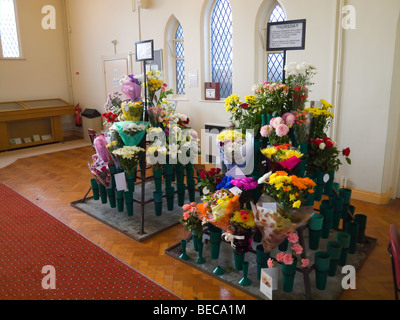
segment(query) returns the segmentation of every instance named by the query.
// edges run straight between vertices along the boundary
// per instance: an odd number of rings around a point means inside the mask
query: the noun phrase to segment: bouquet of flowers
[[[313,214],[313,207],[302,207],[296,210],[284,210],[284,208],[278,204],[275,209],[263,207],[263,202],[271,202],[275,201],[268,196],[264,195],[260,199],[257,204],[251,203],[252,209],[255,219],[255,224],[262,234],[262,244],[265,252],[270,252],[274,249],[291,234],[297,229],[306,223],[310,219]]]
[[[132,135],[134,135],[146,129],[146,125],[142,124],[138,124],[133,122],[131,123],[127,123],[129,124],[124,125],[123,130],[126,134],[134,136]]]
[[[121,98],[121,93],[120,93],[116,91],[110,94],[109,94],[106,102],[104,106],[104,108],[105,112],[101,115],[106,118],[108,122],[115,122],[120,119],[121,116],[123,115],[121,107],[122,102],[123,102]],[[112,120],[113,121],[108,121],[108,120]],[[113,115],[116,114],[116,116]]]
[[[107,144],[106,147],[109,153],[109,157],[111,158],[109,161],[109,165],[110,165],[114,164],[117,168],[121,168],[121,165],[120,165],[118,160],[116,156],[112,153],[113,151],[119,148],[116,140],[112,140],[114,141],[109,141],[111,142]]]
[[[164,118],[167,114],[167,110],[163,109],[161,105],[156,105],[158,106],[149,106],[148,109],[149,119],[153,127],[154,126],[158,126],[162,124],[164,120]]]
[[[121,107],[125,121],[140,121],[142,117],[143,113],[143,104],[140,100],[135,102],[131,100],[130,101],[126,101],[122,103]]]
[[[247,191],[255,189],[258,187],[258,183],[251,177],[242,177],[244,178],[240,178],[232,179],[230,182],[232,185],[237,187],[243,191]]]
[[[118,119],[118,114],[110,112],[104,112],[101,116],[105,118],[107,123],[112,123],[120,121]]]
[[[261,136],[264,137],[269,138],[269,143],[272,145],[289,143],[290,140],[289,133],[290,128],[293,126],[295,119],[294,115],[288,112],[281,116],[275,117],[270,120],[270,124],[262,127],[260,131]]]
[[[228,189],[228,190],[233,187],[233,183],[232,185],[231,180],[233,180],[233,177],[229,176],[230,175],[225,175],[220,182],[216,185],[216,189],[218,190],[223,189]]]
[[[217,190],[217,185],[222,182],[222,180],[224,176],[221,172],[221,168],[211,168],[209,171],[203,170],[199,172],[199,183],[197,184],[198,188],[201,188],[203,194],[206,195],[213,193]]]
[[[120,79],[120,83],[122,87],[121,90],[129,99],[133,101],[137,101],[141,100],[141,89],[142,91],[141,83],[138,79],[133,76],[135,75],[126,75]]]
[[[107,142],[106,137],[102,134],[101,134],[94,139],[93,145],[95,149],[98,156],[98,160],[106,163],[109,159],[108,155]]]
[[[250,240],[255,230],[255,223],[254,216],[252,210],[245,209],[241,209],[236,211],[231,215],[229,229],[224,235],[225,240],[231,242],[231,246],[236,249],[237,253],[245,253],[249,248],[251,244]]]
[[[289,171],[295,168],[301,161],[303,155],[297,148],[293,148],[291,144],[286,144],[282,145],[270,146],[261,150],[261,153],[271,162],[272,171],[277,171],[281,168],[289,170]]]
[[[164,87],[164,80],[162,79],[162,75],[160,71],[151,70],[146,72],[147,84],[147,95],[149,104],[153,104],[157,105],[158,104],[158,100],[155,95],[158,91]]]
[[[202,232],[203,227],[202,225],[202,221],[199,217],[199,211],[197,208],[197,204],[193,202],[189,204],[185,204],[182,208],[183,210],[183,214],[179,222],[184,225],[186,230]]]
[[[228,129],[221,132],[217,137],[217,148],[218,146],[223,161],[229,170],[230,169],[237,165],[241,167],[245,166],[246,143],[245,136],[241,131],[232,129]]]
[[[310,136],[310,127],[311,123],[308,112],[304,110],[300,110],[298,111],[293,111],[293,114],[295,118],[293,126],[294,133],[295,139],[297,144],[304,144],[309,142]]]
[[[102,184],[103,186],[107,187],[110,185],[111,181],[111,175],[108,166],[108,164],[104,162],[100,159],[99,158],[97,154],[96,154],[92,156],[92,163],[88,163],[89,168],[91,172],[96,180],[98,184]]]
[[[313,78],[316,73],[316,68],[312,65],[308,63],[304,62],[298,63],[294,61],[289,63],[285,66],[286,78],[286,83],[291,87],[306,87],[312,85],[311,79]]]
[[[330,111],[334,106],[330,104],[325,100],[321,99],[322,107],[312,107],[305,109],[306,112],[311,114],[312,116],[310,135],[311,138],[317,138],[326,137],[325,131],[329,128],[331,121],[334,117],[334,114]]]
[[[231,124],[237,129],[254,130],[254,132],[258,132],[261,124],[261,119],[260,106],[257,97],[254,95],[249,95],[244,98],[246,102],[242,102],[237,94],[233,94],[225,100],[226,113],[227,112],[231,113],[230,120]]]
[[[144,149],[136,146],[123,146],[122,148],[118,148],[111,153],[117,157],[119,162],[124,170],[128,175],[133,175],[135,170],[136,169],[140,159],[141,153],[146,151]]]
[[[347,163],[351,165],[351,161],[349,157],[350,153],[350,149],[346,148],[341,151],[340,152],[336,145],[336,142],[327,137],[323,137],[325,138],[310,139],[309,157],[306,166],[307,172],[312,175],[319,171],[326,173],[333,171],[337,171],[340,165],[342,164],[339,155],[341,154],[344,156]]]
[[[298,177],[294,175],[290,175],[284,171],[276,171],[269,176],[268,181],[265,182],[265,190],[266,194],[275,199],[277,203],[281,204],[284,208],[288,211],[292,209],[297,209],[301,207],[308,195],[314,193],[315,182],[309,178],[305,177],[305,178]]]
[[[276,255],[276,260],[285,264],[286,265],[292,265],[294,261],[295,257],[298,261],[301,261],[301,264],[302,268],[307,268],[309,265],[309,259],[300,257],[303,251],[303,247],[298,243],[299,239],[298,235],[296,233],[292,233],[288,236],[288,240],[292,245],[290,249],[291,249],[291,253],[289,253],[281,252]]]
[[[252,88],[258,100],[258,104],[260,105],[260,109],[261,113],[275,115],[281,115],[287,108],[288,100],[289,86],[288,86],[279,82],[276,83],[266,81],[261,84],[257,84]]]

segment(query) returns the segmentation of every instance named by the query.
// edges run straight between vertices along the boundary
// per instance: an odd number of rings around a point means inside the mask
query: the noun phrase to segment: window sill
[[[27,59],[25,58],[6,58],[0,57],[0,62],[1,60],[12,61],[24,61]]]
[[[225,100],[224,99],[216,100],[210,100],[200,99],[199,102],[215,103],[225,103]]]

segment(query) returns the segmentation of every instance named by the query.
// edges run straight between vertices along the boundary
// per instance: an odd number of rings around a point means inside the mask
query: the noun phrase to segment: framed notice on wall
[[[301,20],[295,20],[279,22],[268,23],[267,28],[267,51],[273,51],[296,50],[304,50],[305,48],[306,22],[305,18]]]
[[[145,41],[140,41],[135,43],[135,51],[136,61],[143,61],[154,60],[154,47],[153,40],[147,40]]]

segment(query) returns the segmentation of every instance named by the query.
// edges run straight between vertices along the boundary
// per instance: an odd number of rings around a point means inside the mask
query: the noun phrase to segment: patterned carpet
[[[177,300],[181,299],[152,281],[134,269],[96,245],[63,223],[3,184],[0,185],[0,300]]]

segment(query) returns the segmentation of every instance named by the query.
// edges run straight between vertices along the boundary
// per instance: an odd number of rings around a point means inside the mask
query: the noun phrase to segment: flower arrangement
[[[152,125],[153,126],[157,126],[162,124],[165,116],[167,115],[167,111],[162,108],[161,105],[156,105],[158,106],[149,106],[148,109],[149,119]]]
[[[309,156],[306,167],[307,172],[312,175],[319,171],[326,173],[333,171],[337,171],[340,165],[342,164],[340,158],[339,160],[339,155],[343,155],[347,163],[351,165],[351,161],[349,157],[350,153],[350,148],[346,148],[341,151],[340,152],[336,145],[336,142],[331,139],[327,137],[322,138],[312,139],[310,141]]]
[[[184,225],[186,230],[202,232],[203,227],[202,226],[202,221],[199,217],[199,211],[197,208],[197,203],[193,202],[189,204],[185,204],[182,208],[183,210],[183,214],[179,222]]]
[[[138,124],[133,122],[131,123],[129,123],[125,125],[124,124],[123,131],[129,135],[134,135],[141,131],[145,130],[146,126],[147,125],[142,124]]]
[[[97,154],[96,154],[92,156],[92,163],[88,163],[89,169],[98,183],[103,185],[103,186],[107,187],[110,185],[111,181],[111,175],[108,166],[108,164],[103,162],[98,156]]]
[[[229,182],[234,186],[235,186],[244,191],[252,190],[257,188],[258,186],[258,182],[256,181],[251,177],[242,177],[244,178],[239,178],[233,179]]]
[[[110,158],[112,158],[109,161],[109,165],[110,165],[114,164],[116,167],[121,168],[121,167],[117,158],[112,152],[117,149],[118,149],[118,144],[116,140],[114,140],[112,141],[106,145],[106,147],[109,153]]]
[[[308,90],[306,86],[304,85],[302,86],[294,86],[292,89],[292,93],[293,101],[292,107],[293,111],[299,110],[303,110],[308,97]]]
[[[301,161],[300,159],[304,156],[297,148],[293,148],[291,144],[284,144],[282,145],[270,146],[261,150],[261,153],[268,159],[269,159],[272,164],[276,163],[284,169],[291,170],[297,166]]]
[[[143,112],[143,104],[140,100],[135,102],[131,100],[130,101],[126,101],[122,103],[121,107],[125,121],[138,121],[142,118]]]
[[[209,171],[203,170],[199,172],[199,183],[196,185],[201,189],[203,194],[206,195],[213,193],[217,190],[217,185],[219,185],[222,181],[224,176],[221,172],[221,168],[211,168]]]
[[[288,241],[292,244],[291,249],[291,253],[279,252],[276,256],[276,260],[285,264],[286,265],[292,265],[294,261],[294,258],[302,262],[301,263],[302,268],[307,268],[309,265],[309,259],[305,258],[301,258],[300,255],[301,255],[303,251],[303,247],[298,243],[299,239],[298,235],[295,233],[291,233],[288,237]],[[270,265],[272,263],[270,262],[266,264]]]
[[[321,99],[322,107],[311,107],[304,110],[312,115],[312,119],[310,131],[310,138],[317,138],[326,137],[326,132],[325,134],[326,129],[330,126],[331,121],[334,117],[334,114],[330,111],[334,106],[325,100]]]
[[[272,118],[269,125],[264,125],[266,126],[261,127],[260,133],[262,137],[266,137],[269,138],[269,143],[272,145],[289,143],[290,140],[289,133],[290,128],[293,126],[295,119],[294,115],[290,112],[286,112],[281,118],[280,116]]]
[[[141,100],[141,92],[142,88],[141,87],[141,83],[134,75],[130,74],[131,75],[126,75],[121,78],[120,81],[120,85],[122,86],[121,90],[129,99],[133,101],[137,101]]]
[[[113,117],[116,119],[122,115],[121,105],[123,101],[122,102],[121,96],[122,96],[120,92],[115,91],[115,92],[109,94],[106,102],[104,106],[105,113],[108,115],[106,117],[103,113],[103,117],[107,118],[107,119],[111,117],[112,114],[117,114],[117,117]]]
[[[226,241],[230,241],[233,248],[239,253],[245,253],[251,246],[251,238],[254,232],[255,225],[254,216],[252,211],[247,209],[241,209],[236,211],[231,215],[229,228],[223,236]]]
[[[219,149],[222,159],[224,163],[230,170],[234,165],[243,166],[245,165],[245,157],[244,159],[246,143],[245,136],[241,131],[233,129],[222,130],[224,131],[217,135],[217,146]]]
[[[288,63],[285,67],[286,77],[286,83],[293,88],[294,87],[304,87],[312,85],[311,79],[313,78],[316,73],[316,70],[315,66],[305,62],[298,63],[294,61]]]
[[[239,95],[233,94],[225,100],[226,113],[227,112],[231,113],[230,120],[233,127],[237,129],[250,130],[254,130],[254,132],[258,132],[261,123],[261,119],[260,106],[257,97],[254,95],[249,95],[245,97],[245,102],[241,101]]]
[[[310,128],[311,122],[309,117],[307,111],[303,110],[297,110],[299,111],[294,111],[292,112],[295,118],[294,121],[293,127],[295,139],[297,144],[304,144],[309,142],[310,136]]]
[[[118,160],[124,170],[128,175],[132,175],[134,172],[139,162],[141,153],[146,151],[144,149],[136,146],[124,146],[121,148],[119,148],[111,152],[118,158]]]
[[[241,210],[235,211],[231,217],[230,221],[232,226],[240,227],[246,229],[251,229],[255,227],[255,223],[253,213],[251,210],[247,209],[243,209]]]
[[[275,115],[281,115],[285,109],[287,105],[288,100],[289,86],[286,85],[279,82],[270,82],[266,81],[262,83],[253,86],[253,90],[258,100],[258,104],[260,105],[260,109],[261,113]]]
[[[304,202],[305,198],[310,194],[314,193],[315,182],[309,178],[304,178],[298,177],[294,175],[290,175],[284,171],[276,171],[269,176],[268,180],[265,184],[265,190],[267,194],[273,198],[287,210],[292,209],[297,209],[301,207]]]

